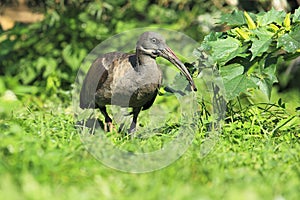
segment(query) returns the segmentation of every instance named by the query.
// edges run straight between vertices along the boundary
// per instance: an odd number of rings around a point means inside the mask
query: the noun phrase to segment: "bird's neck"
[[[154,58],[149,55],[145,54],[139,50],[137,48],[136,53],[136,70],[138,70],[138,71],[143,68],[145,67],[152,66],[154,65],[155,67],[156,63],[155,58]]]

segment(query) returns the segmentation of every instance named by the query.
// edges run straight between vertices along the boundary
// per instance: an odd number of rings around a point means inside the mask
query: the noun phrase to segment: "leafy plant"
[[[255,14],[239,11],[235,11],[230,14],[223,15],[220,19],[220,23],[229,25],[230,29],[225,32],[215,32],[211,33],[205,37],[203,42],[199,49],[198,55],[201,62],[208,66],[213,66],[217,68],[223,80],[227,99],[231,100],[243,93],[248,93],[251,89],[256,88],[260,89],[270,99],[272,85],[277,82],[276,73],[276,66],[281,61],[288,61],[300,55],[300,8],[298,8],[294,14],[277,11],[273,9],[267,12],[262,12]],[[211,58],[207,62],[207,54]]]

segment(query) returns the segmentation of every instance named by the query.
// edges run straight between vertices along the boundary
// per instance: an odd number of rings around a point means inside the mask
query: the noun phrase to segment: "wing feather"
[[[95,103],[95,93],[103,84],[107,79],[109,69],[114,60],[117,59],[123,55],[123,53],[117,52],[111,52],[113,53],[108,53],[101,56],[96,59],[92,64],[83,82],[82,87],[80,93],[80,108],[93,108],[97,107]]]

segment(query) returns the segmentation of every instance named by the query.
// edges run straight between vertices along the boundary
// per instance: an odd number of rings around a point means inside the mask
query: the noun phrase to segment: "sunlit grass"
[[[222,132],[216,139],[209,144],[213,147],[209,153],[203,156],[203,143],[207,129],[204,125],[199,126],[192,144],[182,157],[169,166],[160,170],[144,174],[133,174],[116,171],[102,164],[89,153],[82,144],[81,138],[75,127],[75,123],[70,108],[61,104],[52,105],[51,102],[37,103],[25,100],[1,103],[2,110],[0,123],[1,135],[0,152],[1,156],[0,167],[0,199],[7,199],[138,199],[142,198],[147,199],[245,199],[250,197],[254,199],[273,199],[277,198],[292,199],[298,199],[298,190],[300,185],[299,168],[300,157],[299,124],[297,120],[285,124],[273,132],[279,122],[291,116],[287,110],[277,106],[273,107],[277,112],[261,109],[261,104],[249,106],[238,113],[228,113]],[[137,151],[136,146],[140,144],[142,151],[151,151],[163,147],[163,142],[172,139],[172,131],[177,128],[170,123],[165,126],[163,132],[171,134],[155,135],[147,139],[136,138],[131,140],[120,135],[110,135],[116,145],[128,150]],[[14,111],[7,109],[7,105],[12,106]]]

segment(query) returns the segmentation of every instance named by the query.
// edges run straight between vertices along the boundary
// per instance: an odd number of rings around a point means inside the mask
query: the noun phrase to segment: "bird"
[[[134,54],[118,52],[112,52],[101,55],[96,58],[91,65],[83,81],[80,93],[80,108],[85,109],[99,109],[104,117],[104,131],[111,131],[113,127],[112,120],[107,111],[106,106],[109,105],[114,105],[131,108],[132,121],[128,130],[129,134],[133,134],[136,130],[137,120],[139,114],[141,110],[146,110],[151,107],[155,100],[162,82],[162,71],[156,62],[156,58],[159,57],[166,59],[178,68],[188,81],[192,90],[197,91],[195,84],[189,72],[185,66],[166,43],[166,41],[162,35],[156,32],[147,31],[141,34],[136,44],[136,50]]]

